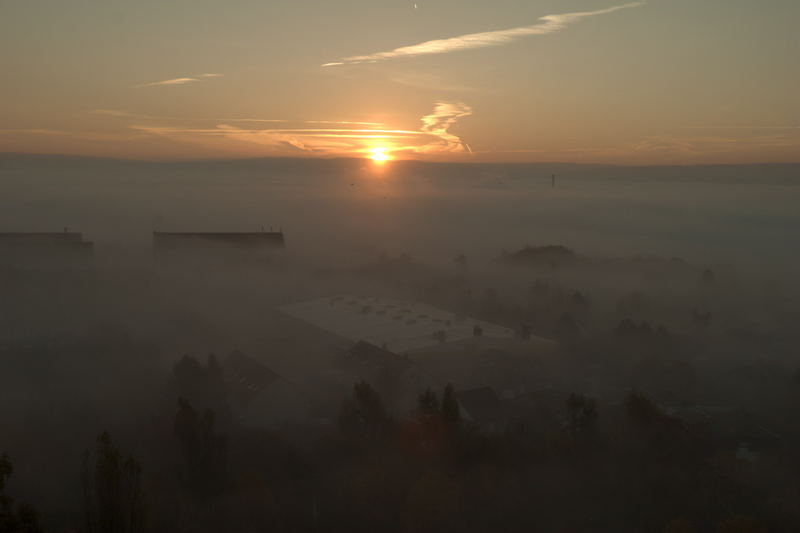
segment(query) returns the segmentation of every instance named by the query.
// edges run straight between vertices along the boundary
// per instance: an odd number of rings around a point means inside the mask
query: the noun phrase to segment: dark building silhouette
[[[153,231],[153,250],[157,258],[173,257],[180,256],[184,257],[201,256],[205,260],[231,260],[247,262],[262,259],[268,260],[272,252],[285,249],[285,239],[282,231],[274,232],[195,232],[189,233],[165,232]]]
[[[279,426],[285,430],[287,424],[306,423],[309,419],[311,412],[308,395],[294,384],[254,358],[237,351],[230,354],[224,361],[223,370],[237,420],[246,427],[259,428]]]
[[[242,405],[248,404],[268,386],[281,379],[279,375],[261,363],[239,351],[235,351],[224,360],[224,372],[234,400]]]
[[[65,229],[63,232],[43,233],[11,232],[0,233],[0,263],[7,264],[41,264],[66,262],[67,263],[85,263],[93,258],[93,242],[84,241],[82,233],[70,232]]]

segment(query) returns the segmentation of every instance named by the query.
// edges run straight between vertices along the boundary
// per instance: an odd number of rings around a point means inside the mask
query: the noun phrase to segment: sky
[[[625,165],[781,162],[800,162],[800,0],[775,0],[399,0],[0,0],[0,152],[48,153],[158,160],[261,157],[359,157],[459,161],[612,163]]]

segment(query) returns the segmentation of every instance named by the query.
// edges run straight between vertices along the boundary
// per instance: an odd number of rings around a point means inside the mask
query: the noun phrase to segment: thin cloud
[[[350,125],[378,126],[384,126],[384,123],[372,122],[344,121],[317,120],[309,120],[305,123],[312,124],[327,124]]]
[[[239,122],[262,123],[285,123],[289,121],[282,119],[272,119],[250,118],[221,118],[216,120],[228,122]]]
[[[432,113],[421,118],[423,125],[420,131],[438,138],[439,142],[426,145],[419,150],[423,152],[455,152],[472,151],[467,144],[448,130],[460,119],[472,115],[472,108],[462,103],[437,102]]]
[[[94,109],[89,111],[91,114],[116,118],[126,118],[152,120],[176,120],[176,117],[162,116],[155,116],[133,113],[127,111],[115,109]],[[263,123],[267,124],[271,123],[282,124],[290,122],[288,119],[272,119],[247,117],[229,118],[214,118],[191,117],[182,120],[199,121],[211,121],[241,123]],[[383,123],[375,122],[336,120],[308,120],[299,122],[307,124],[358,126],[370,126],[383,127]]]
[[[316,120],[308,120],[306,121],[301,121],[307,124],[323,124],[346,125],[377,126],[383,126],[383,123],[373,122],[349,121]],[[239,122],[262,123],[286,123],[290,121],[283,119],[271,119],[249,118],[221,118],[216,120],[230,122]]]
[[[426,135],[436,135],[431,133],[421,131],[377,129],[343,129],[321,128],[290,128],[288,129],[263,129],[241,130],[262,133],[269,133],[292,134],[315,136],[368,137],[370,136],[391,137]],[[220,124],[213,128],[187,128],[164,126],[132,125],[133,129],[157,133],[195,134],[212,135],[223,135],[225,131],[220,130],[240,129],[226,124]]]
[[[109,117],[113,119],[129,119],[152,120],[171,120],[175,118],[173,117],[154,116],[129,112],[124,110],[112,109],[95,109],[88,112],[91,114],[105,117]]]
[[[223,74],[213,73],[207,73],[203,74],[194,75],[191,77],[182,77],[170,79],[148,83],[135,86],[138,88],[156,86],[166,86],[183,85],[200,81],[203,79],[214,78],[218,78],[223,76]]]
[[[375,146],[381,146],[394,153],[411,153],[431,155],[469,152],[469,147],[448,130],[460,119],[472,114],[471,108],[462,103],[438,102],[431,113],[422,117],[422,127],[418,130],[357,127],[364,125],[372,126],[379,123],[365,123],[353,121],[333,121],[311,120],[305,122],[313,127],[301,128],[256,127],[247,128],[235,122],[268,122],[268,119],[242,119],[222,121],[211,127],[189,127],[143,124],[133,124],[129,127],[138,132],[165,137],[177,141],[198,144],[211,149],[235,148],[240,151],[245,144],[256,145],[268,152],[279,152],[287,149],[311,152],[322,155],[356,155],[368,152]],[[340,125],[345,127],[314,128],[313,124],[325,124]],[[253,147],[250,151],[260,149]]]
[[[179,85],[200,81],[196,78],[184,77],[181,78],[177,78],[160,81],[139,85],[136,87],[164,86]]]
[[[562,30],[571,24],[584,18],[611,13],[619,10],[637,7],[644,5],[645,1],[637,1],[594,11],[568,13],[547,15],[539,18],[539,22],[533,25],[501,30],[469,34],[445,39],[432,40],[417,44],[398,48],[393,50],[366,55],[353,56],[326,63],[321,66],[328,67],[378,61],[406,57],[448,53],[473,49],[503,45],[528,36],[551,34]]]

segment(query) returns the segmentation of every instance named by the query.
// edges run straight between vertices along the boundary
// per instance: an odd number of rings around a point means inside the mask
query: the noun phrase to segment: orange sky
[[[736,163],[800,161],[800,71],[796,64],[800,3],[795,0],[653,0],[629,3],[598,0],[484,1],[473,0],[399,1],[346,0],[338,2],[176,0],[164,3],[121,1],[107,3],[10,0],[0,7],[0,58],[5,77],[0,92],[0,151],[72,154],[165,160],[273,156],[368,156],[377,150],[394,158],[470,161],[551,161],[638,164]]]

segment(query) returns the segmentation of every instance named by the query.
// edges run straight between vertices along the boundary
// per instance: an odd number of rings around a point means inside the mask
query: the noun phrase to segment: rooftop
[[[241,401],[247,401],[259,393],[265,388],[280,378],[280,376],[261,363],[250,357],[240,352],[236,351],[228,356],[224,362],[224,367],[230,386],[234,389],[234,393],[238,395]]]
[[[383,372],[395,376],[399,376],[411,368],[413,364],[409,359],[388,351],[365,341],[359,341],[346,352],[344,356],[345,360],[352,369],[368,374],[375,374]]]
[[[284,235],[282,231],[242,232],[165,232],[153,231],[154,242],[157,246],[170,247],[191,244],[229,245],[243,247],[257,247],[262,246],[281,247],[285,245]]]
[[[354,342],[364,341],[395,353],[404,353],[462,340],[473,338],[477,327],[483,337],[510,339],[515,339],[515,332],[511,329],[443,310],[424,304],[395,299],[347,295],[340,295],[302,303],[285,306],[281,308],[284,313]]]
[[[0,232],[0,243],[5,244],[55,244],[83,242],[83,237],[81,232],[62,232]]]

